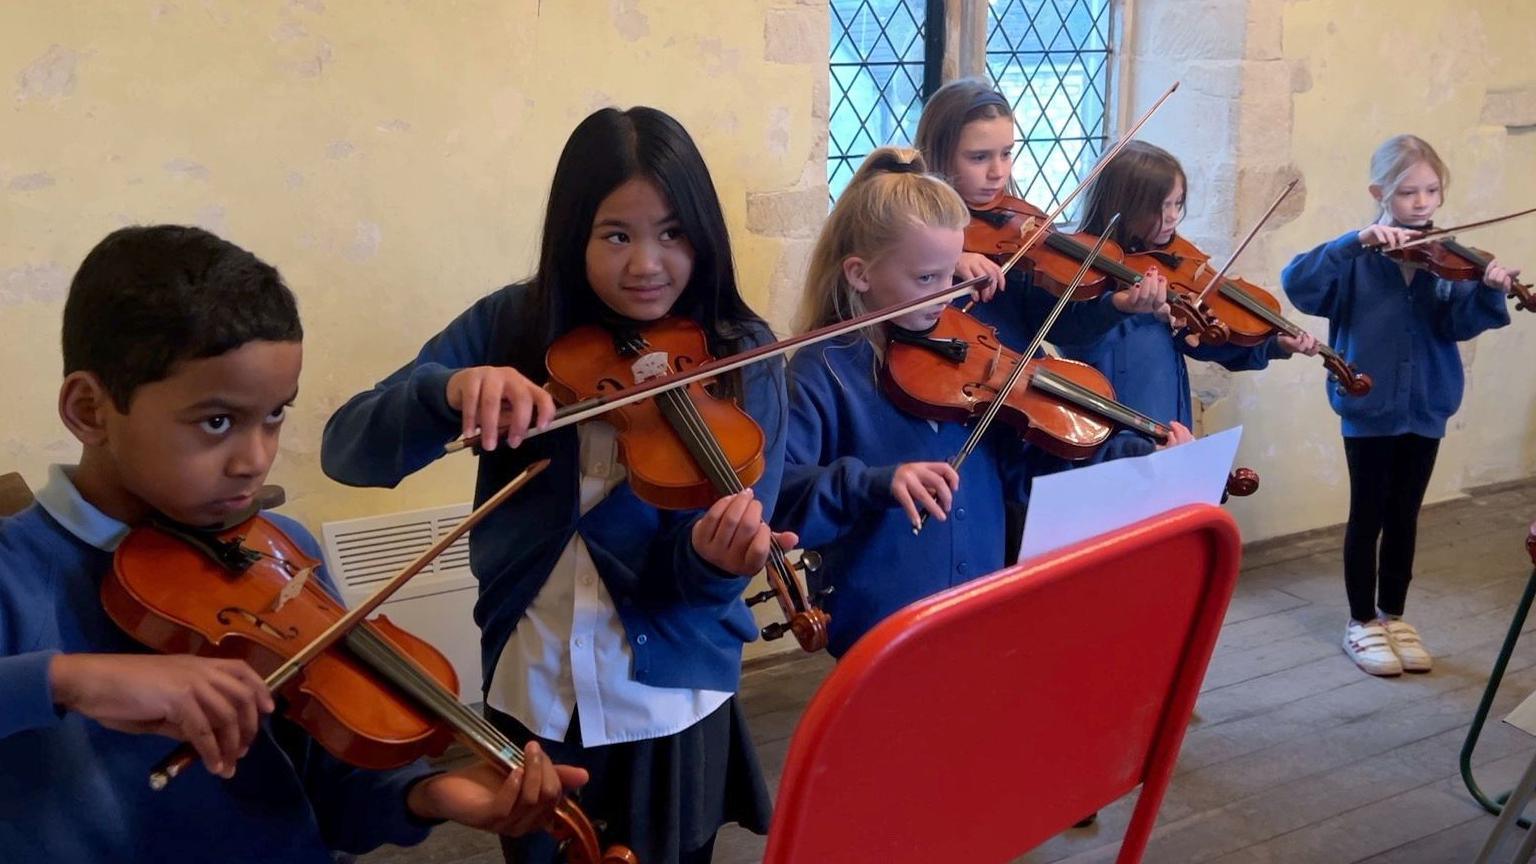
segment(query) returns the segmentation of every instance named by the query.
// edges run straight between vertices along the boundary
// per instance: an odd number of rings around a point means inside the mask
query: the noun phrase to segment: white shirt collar
[[[128,533],[130,526],[105,514],[83,498],[71,479],[75,466],[50,465],[47,483],[35,496],[36,503],[66,530],[84,543],[106,552],[113,552]]]

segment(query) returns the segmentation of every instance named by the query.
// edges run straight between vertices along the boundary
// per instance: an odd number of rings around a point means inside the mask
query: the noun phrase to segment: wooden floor
[[[1372,864],[1444,864],[1471,860],[1493,823],[1461,786],[1457,758],[1466,730],[1532,565],[1522,546],[1529,522],[1536,517],[1536,481],[1479,489],[1471,497],[1426,509],[1421,519],[1418,558],[1407,618],[1419,627],[1437,662],[1432,674],[1380,680],[1358,672],[1339,650],[1346,611],[1340,571],[1341,529],[1326,529],[1247,548],[1240,581],[1148,853],[1147,862],[1368,862]],[[742,696],[771,784],[776,784],[793,725],[830,664],[828,658],[799,656],[748,670]],[[1093,828],[1072,830],[1019,860],[1028,864],[1112,862],[1130,810],[1130,800],[1107,807]],[[415,850],[386,849],[362,859],[370,864],[493,864],[500,861],[493,839],[447,826]],[[1536,750],[1536,740],[1495,721],[1486,729],[1477,753],[1478,774],[1486,789],[1506,790]],[[1536,687],[1536,639],[1528,639],[1515,654],[1493,715],[1498,719]],[[721,833],[714,861],[735,864],[761,860],[763,839],[732,826]]]

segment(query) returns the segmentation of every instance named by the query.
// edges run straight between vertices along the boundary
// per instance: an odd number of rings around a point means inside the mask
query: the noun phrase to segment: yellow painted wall
[[[1454,174],[1441,225],[1536,205],[1536,66],[1536,7],[1521,0],[1247,0],[1132,0],[1128,93],[1137,113],[1174,78],[1184,85],[1147,129],[1145,137],[1172,150],[1190,171],[1192,187],[1186,231],[1221,261],[1290,177],[1304,182],[1233,270],[1278,290],[1280,271],[1292,256],[1371,220],[1374,206],[1367,192],[1369,154],[1390,135],[1411,131],[1434,143]],[[1246,431],[1239,461],[1259,469],[1264,485],[1256,496],[1229,504],[1250,540],[1339,523],[1347,517],[1348,487],[1338,420],[1326,402],[1322,365],[1317,359],[1274,362],[1267,371],[1232,375],[1197,367],[1194,382],[1206,401],[1201,424],[1206,431],[1242,424]],[[1449,425],[1428,500],[1452,498],[1468,486],[1528,477],[1536,463],[1536,317],[1518,312],[1512,325],[1463,346],[1468,383],[1464,405]],[[1535,218],[1464,237],[1536,275]],[[1293,312],[1287,312],[1326,339],[1326,322]]]
[[[1282,15],[1280,64],[1294,91],[1289,142],[1291,162],[1305,179],[1305,210],[1268,238],[1267,275],[1275,276],[1291,255],[1367,222],[1373,210],[1367,191],[1369,154],[1390,135],[1411,131],[1433,143],[1453,174],[1440,224],[1468,221],[1536,205],[1536,70],[1528,60],[1536,51],[1536,7],[1522,0],[1417,0],[1410,2],[1335,0],[1283,3],[1268,0],[1253,4]],[[1280,482],[1236,509],[1249,536],[1268,536],[1342,521],[1347,515],[1347,480],[1336,418],[1324,402],[1319,362],[1274,366],[1241,401],[1242,421],[1252,433],[1246,451]],[[1429,497],[1441,501],[1470,486],[1530,476],[1536,461],[1536,315],[1516,311],[1512,325],[1464,344],[1462,353],[1467,373],[1467,395],[1443,442]],[[1536,276],[1536,221],[1525,220],[1466,236],[1465,242],[1492,250]],[[1303,317],[1318,334],[1326,334],[1325,322]]]
[[[472,468],[467,457],[426,470],[394,491],[349,490],[328,482],[317,468],[321,428],[335,405],[389,371],[477,296],[529,271],[549,175],[568,130],[598,105],[652,104],[675,113],[698,138],[723,199],[748,297],[778,324],[788,319],[814,233],[825,213],[826,5],[820,0],[498,0],[431,3],[207,0],[58,3],[29,0],[0,6],[0,84],[7,96],[0,174],[0,361],[7,415],[0,433],[0,470],[17,468],[37,484],[49,462],[73,460],[77,448],[54,419],[59,315],[69,276],[92,243],[121,224],[164,221],[204,224],[278,265],[300,297],[309,339],[303,389],[274,478],[290,491],[290,511],[316,528],[320,521],[464,500]],[[1268,201],[1270,176],[1303,175],[1306,199],[1246,255],[1240,271],[1273,286],[1290,255],[1359,224],[1369,215],[1364,164],[1385,136],[1410,129],[1434,141],[1456,173],[1446,218],[1468,218],[1531,204],[1536,187],[1536,13],[1522,0],[1250,0],[1241,15],[1225,0],[1134,0],[1131,17],[1139,31],[1163,21],[1170,41],[1130,45],[1128,92],[1133,103],[1180,76],[1191,122],[1153,124],[1147,136],[1176,150],[1195,174],[1200,240],[1231,232]],[[1223,384],[1203,417],[1207,429],[1246,424],[1243,458],[1266,477],[1259,496],[1232,505],[1250,539],[1340,522],[1348,499],[1337,422],[1323,398],[1321,364],[1297,360]],[[1535,315],[1468,348],[1469,394],[1445,444],[1430,497],[1444,498],[1471,484],[1528,476],[1536,465]],[[1530,221],[1479,235],[1476,241],[1536,270]]]
[[[392,493],[348,490],[326,481],[317,467],[321,429],[332,408],[412,356],[419,345],[479,295],[529,272],[553,162],[572,127],[597,106],[651,104],[675,114],[699,141],[723,198],[748,299],[765,309],[773,276],[790,243],[772,217],[756,232],[746,230],[748,195],[798,188],[825,135],[812,104],[825,82],[824,8],[761,0],[720,4],[626,0],[460,0],[438,3],[208,0],[60,3],[39,0],[0,7],[0,80],[8,98],[0,160],[0,357],[8,415],[0,435],[0,468],[18,468],[36,484],[49,462],[73,460],[77,448],[55,420],[59,317],[69,277],[91,244],[119,225],[162,221],[203,224],[276,264],[299,296],[307,333],[306,369],[274,478],[289,491],[292,512],[309,522],[464,499],[472,459],[434,466]]]

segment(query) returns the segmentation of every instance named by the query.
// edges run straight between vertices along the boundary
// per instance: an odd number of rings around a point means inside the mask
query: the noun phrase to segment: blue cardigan
[[[1511,323],[1504,294],[1475,281],[1455,282],[1439,280],[1425,271],[1414,271],[1411,281],[1405,281],[1399,264],[1382,254],[1367,254],[1353,231],[1294,258],[1282,273],[1283,287],[1299,311],[1329,319],[1331,345],[1373,380],[1372,391],[1360,397],[1338,394],[1336,386],[1328,385],[1330,403],[1341,418],[1342,432],[1345,437],[1387,436],[1407,434],[1443,438],[1447,421],[1461,405],[1464,386],[1462,363],[1456,343]]]
[[[1168,324],[1147,313],[1127,317],[1096,340],[1082,343],[1062,342],[1057,345],[1065,356],[1093,365],[1110,380],[1119,401],[1162,423],[1176,420],[1188,426],[1192,423],[1193,412],[1187,358],[1215,362],[1233,371],[1258,370],[1266,367],[1270,359],[1286,356],[1274,336],[1251,348],[1232,345],[1190,347],[1181,336],[1172,336]]]
[[[1259,369],[1281,353],[1274,338],[1253,349],[1230,346],[1189,348],[1182,340],[1170,338],[1168,326],[1149,314],[1125,315],[1114,308],[1110,292],[1090,301],[1070,301],[1047,338],[1065,356],[1093,365],[1110,380],[1119,401],[1163,423],[1176,419],[1188,426],[1193,418],[1188,371],[1182,355],[1217,362],[1232,370]],[[976,305],[970,313],[996,328],[1003,344],[1020,351],[1028,345],[1057,299],[1010,270],[1008,291],[989,303]]]
[[[1034,337],[1058,299],[1043,289],[1036,287],[1027,270],[1013,269],[1005,276],[1007,289],[990,302],[976,304],[968,313],[995,328],[1003,344],[1017,351],[1022,351]],[[1085,301],[1069,301],[1046,338],[1051,344],[1092,342],[1128,317],[1113,306],[1111,294],[1107,292],[1096,299]]]
[[[803,348],[790,361],[789,439],[783,485],[774,518],[777,528],[798,531],[803,548],[818,550],[824,558],[818,587],[833,586],[823,606],[830,615],[829,652],[838,657],[879,621],[913,601],[1000,569],[1004,563],[1004,500],[1024,501],[1031,473],[1027,446],[1006,426],[994,430],[961,467],[959,484],[948,520],[930,519],[918,535],[889,491],[896,466],[915,461],[946,461],[956,453],[969,435],[969,425],[930,422],[901,411],[884,396],[877,381],[874,348],[863,337],[846,337]]]
[[[552,458],[552,466],[470,531],[470,566],[480,585],[474,616],[482,632],[483,686],[487,686],[506,642],[573,535],[579,531],[617,607],[634,656],[633,679],[652,686],[736,691],[739,681],[742,644],[757,637],[756,625],[741,596],[749,580],[721,570],[699,558],[691,543],[691,528],[703,511],[662,511],[639,500],[626,481],[584,515],[579,515],[578,436],[571,426],[480,457],[474,502],[486,500],[525,464],[540,458]],[[423,346],[416,358],[336,411],[325,427],[321,462],[327,476],[353,486],[391,486],[441,457],[444,445],[460,436],[461,419],[446,401],[447,380],[462,367],[508,364],[504,347],[527,335],[497,332],[527,307],[525,284],[504,287],[474,304]],[[783,363],[774,359],[743,368],[744,408],[765,431],[764,474],[752,489],[766,511],[772,510],[782,473],[786,419]],[[753,345],[773,340],[768,328],[756,324],[749,335]]]
[[[103,612],[98,595],[101,577],[112,565],[112,554],[81,542],[37,504],[0,524],[0,701],[0,862],[139,863],[210,860],[242,864],[274,861],[331,864],[331,848],[361,853],[387,842],[410,844],[425,839],[429,826],[411,817],[405,805],[409,785],[428,773],[424,764],[381,773],[339,763],[285,718],[268,717],[230,781],[195,766],[160,793],[149,790],[148,770],[175,746],[167,737],[117,733],[78,713],[61,714],[53,704],[48,663],[58,653],[145,653]],[[269,512],[269,517],[315,558],[321,558],[318,543],[298,524]]]

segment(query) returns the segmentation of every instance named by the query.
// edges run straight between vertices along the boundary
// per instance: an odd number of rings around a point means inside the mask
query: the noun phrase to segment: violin
[[[255,513],[234,527],[210,531],[154,522],[134,528],[115,551],[113,570],[102,580],[101,597],[106,613],[129,635],[154,651],[242,659],[269,679],[332,629],[348,613],[314,576],[320,565],[267,518]],[[432,646],[380,616],[356,624],[273,690],[284,699],[284,713],[338,759],[363,768],[381,770],[403,766],[423,756],[439,755],[455,738],[505,772],[522,765],[522,751],[482,717],[459,703],[457,678],[449,661]],[[558,803],[546,829],[561,843],[570,864],[637,864],[634,854],[622,845],[602,850],[593,824],[572,798]],[[191,760],[184,746],[158,781],[157,789]]]
[[[749,486],[764,474],[764,434],[750,416],[736,403],[710,395],[702,379],[659,392],[653,397],[611,409],[606,416],[618,432],[619,453],[635,496],[661,509],[699,509]],[[689,319],[673,316],[649,323],[612,330],[594,325],[579,326],[556,340],[547,351],[548,387],[558,403],[574,406],[603,400],[646,382],[681,374],[712,361],[703,329]],[[799,575],[778,544],[771,544],[766,573],[770,590],[745,599],[750,606],[776,598],[785,619],[762,628],[763,639],[772,640],[792,632],[803,649],[811,653],[825,648],[829,618],[802,586]],[[809,573],[819,564],[817,557],[808,552],[800,558],[800,568]]]
[[[882,388],[895,405],[914,415],[939,421],[968,422],[987,410],[1022,357],[997,340],[995,329],[954,307],[946,307],[932,330],[922,334],[892,328],[880,377]],[[1170,428],[1117,401],[1111,383],[1097,369],[1085,363],[1047,356],[1028,359],[1021,386],[1011,389],[997,416],[1038,447],[1061,458],[1076,461],[1091,457],[1119,426],[1130,430],[1158,444],[1166,444],[1172,434]],[[1240,468],[1228,480],[1227,494],[1243,496],[1258,490],[1258,475],[1249,469]]]
[[[1025,234],[1046,223],[1047,213],[1024,200],[1005,195],[990,209],[985,211],[971,210],[972,218],[964,233],[964,251],[985,255],[1002,263],[1012,258],[1021,246]],[[1049,224],[1041,240],[1023,256],[1033,271],[1035,284],[1054,296],[1060,297],[1098,238],[1088,232],[1065,232]],[[1073,300],[1093,300],[1119,287],[1140,283],[1143,274],[1126,265],[1126,253],[1117,243],[1108,239],[1072,296]],[[1225,334],[1209,309],[1195,301],[1196,292],[1169,296],[1169,303],[1173,316],[1180,326],[1200,335],[1203,341],[1218,344],[1225,340]]]
[[[1226,332],[1229,341],[1240,346],[1256,346],[1277,332],[1295,337],[1306,331],[1282,316],[1279,300],[1270,292],[1248,281],[1235,277],[1222,277],[1215,291],[1207,289],[1210,279],[1216,275],[1208,255],[1182,236],[1175,234],[1169,243],[1160,248],[1129,254],[1126,261],[1145,262],[1156,267],[1168,280],[1170,292],[1197,298],[1204,293],[1202,304]],[[1373,381],[1331,347],[1322,344],[1318,352],[1342,393],[1361,397],[1370,391]]]
[[[1459,243],[1451,236],[1397,249],[1383,250],[1383,254],[1407,266],[1427,270],[1438,278],[1453,281],[1481,281],[1495,256],[1491,253]],[[1536,298],[1532,292],[1532,286],[1513,278],[1507,297],[1515,301],[1516,310],[1536,312]]]

